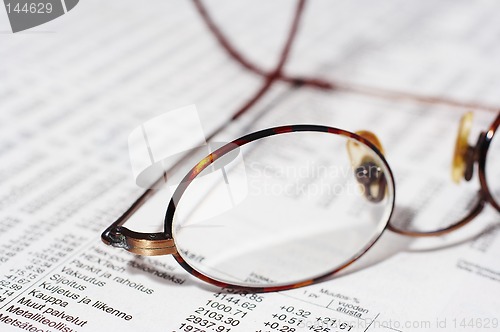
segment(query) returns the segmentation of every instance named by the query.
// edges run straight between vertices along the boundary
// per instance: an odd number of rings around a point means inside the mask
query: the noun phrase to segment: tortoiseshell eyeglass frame
[[[392,223],[389,224],[389,229],[397,233],[404,235],[417,237],[438,236],[449,233],[462,227],[474,219],[484,209],[485,204],[489,203],[500,213],[500,207],[498,202],[496,202],[488,185],[485,172],[486,163],[490,145],[499,126],[500,122],[500,110],[495,119],[487,131],[481,132],[475,146],[470,146],[467,141],[468,139],[468,131],[464,136],[464,127],[460,126],[457,139],[457,145],[455,149],[455,158],[462,159],[464,165],[463,170],[459,171],[460,180],[471,181],[476,163],[478,164],[478,175],[480,187],[476,204],[470,210],[463,218],[445,228],[424,232],[407,230],[399,228]],[[460,149],[459,144],[461,139],[466,148]],[[467,118],[464,115],[462,122]],[[454,168],[452,171],[456,171]]]
[[[475,148],[478,152],[479,176],[481,187],[484,195],[487,201],[500,213],[500,202],[495,200],[492,193],[492,189],[488,186],[485,172],[486,162],[489,150],[490,145],[500,125],[500,111],[497,116],[487,132],[483,132],[480,136],[477,144]],[[474,159],[469,162],[474,163]]]
[[[363,136],[340,129],[326,126],[312,125],[292,125],[271,128],[248,134],[223,146],[207,156],[191,169],[178,186],[169,202],[164,222],[164,231],[156,233],[140,233],[132,231],[123,225],[139,207],[143,205],[153,193],[152,189],[148,189],[122,216],[103,232],[102,237],[103,242],[109,245],[125,249],[135,254],[152,256],[172,254],[176,261],[188,272],[198,278],[211,284],[221,287],[242,289],[254,292],[267,292],[278,291],[301,287],[321,281],[337,273],[353,263],[371,248],[389,226],[389,222],[394,208],[395,187],[392,172],[382,153],[374,143]],[[203,170],[228,153],[244,145],[270,136],[287,134],[294,132],[317,132],[341,136],[363,144],[379,157],[387,172],[382,173],[376,180],[380,181],[385,193],[387,186],[391,186],[391,190],[394,194],[388,203],[391,210],[386,220],[382,220],[383,228],[379,233],[348,261],[313,279],[305,280],[298,283],[266,287],[232,285],[212,278],[197,271],[184,260],[177,250],[173,236],[173,222],[176,209],[176,204],[191,183]],[[373,201],[371,197],[372,193],[368,190],[364,192],[365,198],[376,204],[382,200]],[[361,165],[353,165],[354,170]]]

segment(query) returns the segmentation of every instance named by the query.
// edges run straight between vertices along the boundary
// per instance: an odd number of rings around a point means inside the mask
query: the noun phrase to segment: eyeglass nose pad
[[[361,191],[367,200],[374,203],[382,201],[386,193],[387,188],[387,184],[385,176],[380,167],[372,157],[373,153],[370,148],[354,140],[349,140],[347,144],[347,149],[351,164],[355,172],[355,178],[360,185]],[[357,131],[356,134],[367,140],[377,147],[380,152],[384,154],[383,146],[377,136],[373,132],[361,130],[363,131]]]
[[[473,118],[473,112],[468,112],[461,117],[456,140],[452,164],[452,180],[459,185],[462,179],[471,180],[473,173],[474,149],[467,143],[470,135]]]

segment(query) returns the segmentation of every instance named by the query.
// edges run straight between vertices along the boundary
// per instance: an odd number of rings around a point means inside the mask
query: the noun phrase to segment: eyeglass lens
[[[233,157],[219,159],[203,170],[187,187],[177,203],[173,221],[173,236],[180,255],[195,270],[218,281],[243,286],[276,286],[301,282],[325,275],[349,262],[359,254],[371,246],[387,225],[394,203],[393,180],[387,166],[374,151],[364,144],[346,136],[322,132],[304,132],[278,134],[255,140],[241,146]],[[374,185],[368,188],[362,184],[370,179],[381,180],[386,181],[382,187]],[[349,154],[347,143],[356,145],[358,155],[355,159]],[[372,191],[367,197],[366,190]]]

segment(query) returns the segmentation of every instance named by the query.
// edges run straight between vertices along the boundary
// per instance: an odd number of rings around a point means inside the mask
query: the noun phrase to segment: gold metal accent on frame
[[[466,171],[467,165],[467,152],[469,148],[468,140],[472,126],[473,116],[473,112],[468,112],[462,116],[459,127],[456,141],[452,164],[452,178],[454,182],[458,184],[464,177]]]
[[[132,253],[147,256],[155,256],[173,254],[178,253],[173,239],[165,237],[164,233],[141,233],[133,231],[125,227],[119,227],[112,230],[103,237],[103,242],[109,245],[122,248]]]
[[[149,256],[153,256],[173,254],[177,253],[175,245],[172,239],[158,240],[148,240],[142,239],[128,238],[127,242],[129,246],[127,249],[129,252],[140,255]]]

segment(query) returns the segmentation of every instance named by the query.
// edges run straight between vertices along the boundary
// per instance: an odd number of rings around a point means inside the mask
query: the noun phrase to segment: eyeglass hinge
[[[101,236],[102,241],[106,244],[115,247],[122,248],[132,253],[140,255],[153,256],[173,254],[178,253],[172,238],[167,236],[163,232],[155,233],[141,233],[133,231],[125,227],[120,226],[116,227],[111,226]]]

